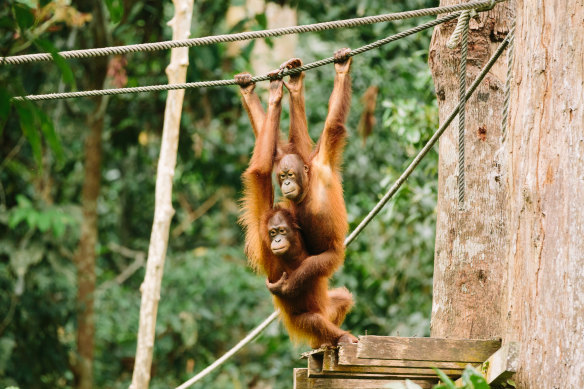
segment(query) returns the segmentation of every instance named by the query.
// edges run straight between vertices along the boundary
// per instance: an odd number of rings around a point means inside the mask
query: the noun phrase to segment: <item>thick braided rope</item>
[[[504,95],[504,102],[502,118],[502,143],[506,140],[507,131],[508,127],[508,120],[509,108],[510,96],[512,77],[512,69],[514,53],[514,32],[511,36],[507,53],[507,72],[505,88]],[[512,24],[511,31],[515,31],[515,19]]]
[[[470,13],[465,14],[467,15],[460,15],[459,22],[462,20],[463,27],[461,33],[461,51],[459,71],[459,103],[462,108],[460,110],[458,114],[458,151],[459,155],[458,160],[458,175],[457,179],[458,189],[458,204],[460,209],[462,209],[464,205],[465,189],[465,119],[466,97],[466,71],[468,44],[469,22]]]
[[[117,55],[135,52],[165,50],[180,47],[192,47],[226,42],[230,42],[263,38],[341,28],[349,28],[364,25],[392,21],[410,18],[435,15],[473,9],[481,11],[490,9],[497,3],[505,0],[480,0],[467,3],[388,14],[359,18],[297,26],[279,28],[275,29],[204,37],[181,40],[159,42],[79,50],[64,51],[59,53],[63,58],[83,58],[112,55]],[[0,64],[20,64],[43,61],[52,61],[52,55],[48,53],[40,53],[6,57],[0,57]]]
[[[345,246],[349,245],[380,211],[395,194],[411,174],[421,161],[433,147],[440,137],[446,130],[459,112],[463,106],[461,101],[449,116],[434,134],[410,164],[377,204],[345,240]],[[466,92],[465,97],[465,101],[469,99],[508,45],[514,31],[512,30],[503,41],[497,50],[489,60]]]
[[[180,89],[187,89],[233,85],[238,85],[237,81],[233,79],[221,80],[196,82],[173,84],[167,84],[138,87],[83,91],[22,96],[14,97],[14,100],[27,100],[32,101],[61,99],[94,96],[115,95],[129,93],[134,93],[171,90]],[[347,54],[348,58],[408,36],[458,17],[461,13],[455,13],[450,15],[431,21],[353,50]],[[329,57],[318,61],[306,64],[300,67],[292,69],[288,69],[278,74],[280,78],[290,74],[294,74],[309,70],[335,62],[334,57]],[[271,78],[267,75],[252,77],[251,82],[267,81]]]
[[[421,161],[429,152],[454,119],[461,108],[460,102],[459,104],[446,120],[433,135],[414,159],[379,202],[375,206],[358,226],[345,240],[345,246],[350,245],[359,234],[389,201],[411,174]],[[193,385],[218,367],[259,334],[270,323],[277,317],[277,310],[250,332],[250,334],[220,358],[207,368],[178,387],[176,389],[185,389]],[[482,70],[466,93],[466,99],[470,98],[478,86],[500,56],[509,43],[511,31],[510,32]]]
[[[466,27],[469,20],[471,16],[471,11],[463,11],[460,16],[454,31],[451,36],[446,45],[449,49],[453,49],[457,47],[460,43],[462,36],[463,31]]]

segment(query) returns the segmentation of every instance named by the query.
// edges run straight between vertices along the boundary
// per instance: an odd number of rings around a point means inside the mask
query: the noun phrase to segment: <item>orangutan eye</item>
[[[282,173],[281,175],[280,173],[280,179],[283,180],[286,178],[286,174]]]
[[[288,177],[293,178],[294,177],[294,173],[290,173],[289,172]]]
[[[286,233],[286,229],[283,227],[282,226],[279,230],[280,234],[285,235]]]
[[[269,231],[270,236],[273,237],[276,235],[276,231],[277,230],[273,229]]]

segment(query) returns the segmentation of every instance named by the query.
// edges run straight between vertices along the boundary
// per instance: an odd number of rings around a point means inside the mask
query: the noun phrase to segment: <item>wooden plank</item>
[[[337,377],[329,378],[308,378],[308,369],[302,369],[294,368],[294,389],[352,389],[356,388],[363,389],[384,389],[388,384],[395,383],[403,383],[404,379],[370,378],[361,379],[349,378],[341,378]],[[420,386],[424,389],[430,389],[437,382],[436,378],[432,380],[411,380]]]
[[[382,367],[393,367],[416,368],[430,368],[434,367],[445,370],[457,370],[461,372],[467,364],[466,362],[454,362],[432,361],[415,361],[405,360],[360,358],[357,356],[358,350],[358,346],[355,344],[343,344],[338,351],[338,364],[344,366]]]
[[[357,357],[361,358],[372,359],[397,359],[423,361],[438,361],[451,362],[482,363],[488,359],[492,354],[500,348],[501,344],[501,340],[479,340],[432,338],[410,338],[375,336],[362,336],[359,340]]]
[[[511,378],[515,373],[517,371],[518,359],[520,344],[515,342],[509,342],[504,345],[485,362],[486,372],[486,380],[491,385],[499,385],[505,383],[507,379]]]
[[[323,360],[319,360],[317,368],[313,368],[309,362],[309,376],[326,376],[328,375],[364,377],[376,375],[377,376],[383,376],[399,378],[407,378],[411,379],[420,378],[436,378],[437,376],[434,370],[430,368],[406,367],[370,366],[361,366],[339,365],[338,358],[336,350],[325,351]],[[458,369],[444,369],[444,373],[454,378],[460,377],[462,370]]]
[[[483,364],[474,366],[473,367],[482,374],[489,385],[493,387],[498,387],[505,383],[510,378],[514,375],[517,369],[519,347],[519,343],[511,342],[504,345],[487,360]],[[456,386],[463,386],[464,384],[462,378],[460,378],[455,381]]]

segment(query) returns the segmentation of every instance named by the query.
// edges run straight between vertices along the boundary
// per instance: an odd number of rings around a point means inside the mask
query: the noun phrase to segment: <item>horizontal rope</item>
[[[350,245],[360,233],[380,211],[395,194],[415,169],[436,143],[440,137],[449,126],[458,113],[462,106],[460,102],[446,120],[433,135],[402,174],[383,197],[363,220],[344,241],[345,246]],[[219,366],[244,346],[243,342],[253,334],[246,344],[250,341],[270,323],[275,319],[274,315],[277,315],[278,311],[275,311],[257,327],[244,339],[211,365],[189,380],[176,389],[185,389],[191,386]],[[469,99],[505,49],[514,33],[514,27],[512,29],[497,50],[489,60],[467,91],[465,100]],[[231,352],[236,348],[235,352]]]
[[[141,87],[124,88],[71,92],[13,97],[18,101],[27,100],[31,101],[60,99],[121,94],[172,90],[234,85],[238,84],[235,79],[230,79],[226,80],[220,80],[196,82],[145,86]],[[372,43],[350,51],[346,56],[351,57],[373,49],[445,22],[457,18],[460,13],[455,13],[426,23]],[[329,64],[335,61],[334,57],[329,57],[318,61],[306,64],[300,67],[292,69],[287,69],[279,74],[278,77],[283,77],[288,75],[295,74]],[[269,80],[269,75],[252,77],[251,82],[257,82]]]
[[[65,59],[78,58],[83,58],[112,55],[117,55],[135,52],[147,52],[170,49],[180,47],[191,47],[207,45],[225,42],[230,42],[295,34],[341,28],[350,28],[363,25],[392,21],[423,16],[428,16],[473,9],[479,11],[491,9],[496,3],[506,0],[481,0],[468,3],[387,14],[328,22],[258,31],[202,37],[183,40],[178,40],[91,49],[64,51],[58,53]],[[20,64],[44,61],[49,61],[53,59],[51,53],[32,54],[4,57],[0,57],[0,64]]]

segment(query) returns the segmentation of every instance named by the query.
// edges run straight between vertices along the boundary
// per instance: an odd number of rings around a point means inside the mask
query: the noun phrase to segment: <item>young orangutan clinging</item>
[[[309,340],[310,344],[315,347],[325,344],[336,344],[340,341],[356,341],[355,337],[338,328],[352,304],[351,294],[345,289],[338,289],[328,292],[328,274],[314,273],[303,278],[307,282],[289,283],[285,282],[289,277],[293,277],[307,259],[312,257],[307,253],[297,224],[293,217],[293,213],[278,207],[274,209],[274,196],[271,176],[274,157],[278,146],[278,130],[281,111],[282,81],[275,79],[270,82],[268,107],[267,114],[258,135],[249,167],[243,174],[244,191],[242,223],[246,231],[246,253],[253,267],[267,275],[267,283],[270,290],[275,296],[275,304],[281,308],[282,315],[291,337]]]
[[[284,200],[282,205],[293,210],[300,226],[303,240],[310,256],[306,258],[295,272],[279,282],[294,286],[304,283],[311,277],[320,276],[330,277],[344,261],[344,239],[348,231],[347,219],[340,174],[342,153],[346,138],[346,130],[344,124],[347,118],[351,94],[350,70],[351,58],[347,56],[349,49],[342,49],[335,52],[335,77],[333,90],[329,102],[329,108],[323,132],[314,150],[307,130],[303,89],[303,73],[291,76],[289,82],[285,84],[290,93],[290,127],[288,144],[278,143],[278,126],[265,126],[270,119],[270,111],[268,107],[268,118],[264,115],[259,98],[253,93],[254,85],[245,83],[252,77],[248,74],[237,75],[236,79],[240,82],[244,105],[248,113],[258,139],[255,150],[261,151],[266,158],[271,158],[272,166],[276,166],[276,173]],[[259,143],[264,130],[272,130],[274,134],[264,134],[274,140],[274,148],[267,148]],[[300,66],[302,61],[294,58],[281,66],[291,68]],[[247,246],[253,245],[254,238],[248,235]]]
[[[314,348],[325,346],[333,346],[343,342],[351,342],[355,340],[354,336],[339,328],[348,312],[353,304],[352,296],[346,288],[339,288],[328,291],[328,278],[324,276],[316,276],[302,287],[293,288],[281,283],[272,283],[266,279],[266,286],[274,296],[274,303],[280,309],[282,318],[290,336],[294,341],[305,340]],[[262,236],[264,245],[269,246],[271,251],[278,258],[277,263],[281,267],[282,275],[279,279],[284,279],[293,274],[308,256],[296,223],[290,211],[277,207],[265,215],[262,224],[266,233]]]

